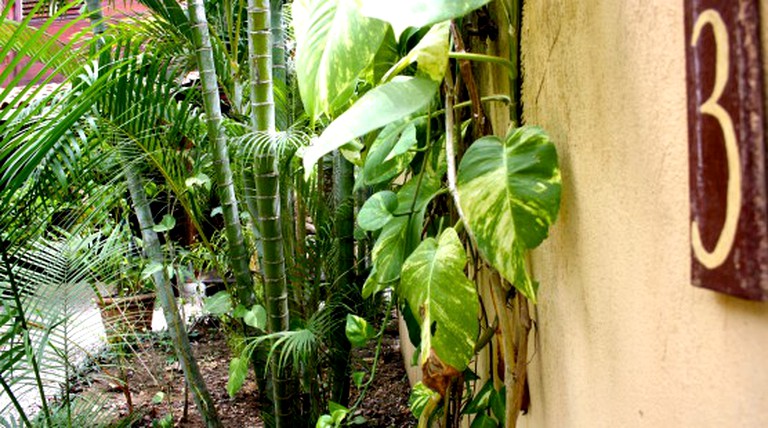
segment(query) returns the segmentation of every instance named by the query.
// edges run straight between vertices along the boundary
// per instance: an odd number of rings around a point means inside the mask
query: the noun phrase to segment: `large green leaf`
[[[296,44],[296,69],[301,96],[307,112],[311,118],[316,118],[324,113],[328,114],[348,101],[352,95],[358,77],[372,62],[386,33],[387,27],[385,23],[377,19],[368,18],[361,15],[354,0],[304,0],[295,2],[293,10]]]
[[[220,291],[212,296],[204,299],[204,311],[213,315],[223,315],[228,313],[232,310],[231,295],[226,291]]]
[[[394,218],[385,225],[372,250],[372,257],[376,273],[376,280],[381,284],[386,285],[389,283],[394,283],[400,276],[401,267],[406,255],[406,251],[408,224],[408,215]]]
[[[484,258],[529,299],[536,302],[535,285],[525,271],[524,256],[526,250],[535,248],[547,237],[549,228],[555,221],[558,213],[561,193],[561,181],[556,149],[547,136],[540,128],[527,126],[513,130],[503,141],[496,137],[484,137],[472,144],[465,154],[458,169],[457,186],[463,212],[476,239],[480,251]]]
[[[370,339],[374,338],[376,334],[372,326],[363,318],[352,314],[347,314],[345,332],[347,338],[353,346],[361,347],[365,345]]]
[[[362,217],[365,211],[366,224],[370,226],[375,210],[380,215],[386,216],[386,212],[391,213],[392,218],[384,225],[372,251],[373,268],[363,287],[362,293],[364,298],[376,293],[395,283],[400,277],[403,262],[420,243],[426,208],[431,200],[442,191],[442,179],[445,169],[444,165],[439,165],[436,171],[428,167],[423,173],[424,177],[420,180],[416,178],[410,180],[401,187],[397,194],[397,208],[393,211],[388,211],[392,206],[391,195],[383,196],[378,197],[389,199],[384,206],[383,201],[370,202],[379,192],[365,203],[363,209],[367,206],[369,210],[361,210],[359,220],[362,226]],[[369,202],[373,205],[368,206]]]
[[[249,361],[247,358],[240,358],[236,357],[230,362],[229,369],[229,373],[227,385],[227,392],[232,399],[242,387],[243,384],[248,373]]]
[[[432,80],[441,81],[444,76],[448,62],[450,47],[449,39],[450,21],[445,21],[434,25],[412,50],[390,69],[384,79],[386,80],[390,77],[398,74],[411,63],[417,62],[419,71],[425,76],[429,76]]]
[[[390,191],[381,191],[371,196],[363,205],[358,214],[358,223],[362,229],[370,231],[378,230],[387,224],[393,218],[393,213],[397,208],[397,195]]]
[[[324,155],[342,146],[353,139],[366,134],[390,123],[404,118],[424,108],[432,99],[438,88],[439,83],[428,78],[399,76],[391,81],[375,88],[368,92],[345,112],[330,124],[320,136],[305,151],[303,155],[303,162],[307,176],[311,173],[313,165]]]
[[[262,330],[266,330],[267,326],[267,314],[266,309],[262,306],[257,304],[252,307],[250,311],[244,312],[243,316],[243,320],[245,324],[254,328]]]
[[[408,150],[417,143],[416,128],[414,123],[410,121],[392,123],[383,129],[371,146],[365,160],[362,173],[363,183],[370,185],[388,181],[402,173],[415,156],[415,152]]]
[[[466,255],[462,244],[455,230],[450,227],[442,233],[439,239],[429,238],[423,241],[404,263],[399,291],[400,295],[407,300],[411,310],[421,325],[421,364],[425,363],[432,350],[442,362],[462,372],[472,358],[478,331],[477,317],[479,309],[478,297],[474,284],[465,276]]]
[[[398,36],[406,27],[421,27],[447,20],[460,17],[490,2],[490,0],[392,0],[388,1],[376,0],[360,0],[361,10],[364,15],[380,19],[389,22]]]

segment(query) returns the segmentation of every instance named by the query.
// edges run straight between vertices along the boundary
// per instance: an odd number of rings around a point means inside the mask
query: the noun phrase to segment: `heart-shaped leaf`
[[[466,258],[464,248],[455,230],[450,227],[442,233],[439,239],[428,238],[422,242],[403,264],[402,274],[399,290],[400,296],[406,299],[421,328],[421,364],[425,363],[431,349],[441,361],[459,371],[465,369],[474,354],[474,347],[478,332],[478,323],[477,319],[479,308],[478,296],[473,282],[468,279],[464,273]]]
[[[403,261],[417,246],[421,241],[421,235],[425,212],[430,201],[442,191],[441,179],[445,169],[439,166],[437,171],[427,169],[423,178],[410,180],[400,188],[397,194],[397,207],[394,217],[385,224],[376,242],[372,251],[373,268],[363,287],[363,297],[365,298],[394,284],[399,279]]]
[[[372,338],[376,335],[372,326],[363,318],[352,314],[347,315],[345,332],[347,338],[353,346],[362,347]]]
[[[244,358],[233,358],[229,366],[229,375],[227,385],[227,392],[232,399],[241,388],[244,382],[248,372],[248,359]]]
[[[254,328],[265,330],[267,325],[267,313],[264,307],[260,305],[254,305],[249,311],[245,312],[243,316],[243,320],[245,324]]]
[[[387,26],[384,22],[361,15],[354,0],[304,0],[293,3],[293,20],[296,38],[296,69],[301,97],[310,118],[315,119],[324,113],[331,114],[333,110],[347,102],[353,94],[358,77],[372,62],[386,33]]]
[[[393,213],[397,208],[397,198],[396,194],[390,191],[381,191],[371,196],[363,205],[358,214],[358,223],[361,228],[365,230],[372,231],[378,230],[387,224],[393,217]]]
[[[351,377],[352,377],[354,385],[358,388],[362,386],[366,373],[361,371],[356,371],[358,372],[353,372]]]
[[[231,297],[229,293],[225,291],[220,291],[212,296],[204,299],[204,308],[205,312],[215,315],[222,315],[228,313],[232,310]]]
[[[405,257],[407,235],[408,217],[404,216],[394,218],[384,226],[372,250],[372,257],[376,271],[376,280],[380,283],[393,283],[400,277],[400,273],[403,261]]]
[[[391,0],[387,1],[377,0],[360,0],[362,5],[361,10],[364,15],[377,18],[389,22],[398,36],[406,27],[421,27],[463,16],[472,11],[490,2],[490,0]]]
[[[425,108],[437,91],[439,83],[428,78],[418,77],[399,76],[391,81],[376,87],[365,94],[348,109],[328,126],[320,136],[304,151],[303,160],[306,177],[310,175],[313,167],[320,157],[342,146],[353,139],[406,117]]]
[[[555,221],[558,213],[561,193],[561,180],[555,147],[540,128],[527,126],[513,130],[503,141],[496,137],[484,137],[472,144],[465,154],[458,169],[457,186],[463,212],[483,257],[522,293],[532,301],[536,302],[536,286],[525,270],[525,251],[536,247],[547,237],[549,228]]]

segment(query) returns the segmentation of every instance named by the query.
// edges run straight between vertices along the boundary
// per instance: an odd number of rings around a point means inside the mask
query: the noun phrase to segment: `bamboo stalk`
[[[222,121],[218,85],[206,15],[202,0],[192,0],[189,6],[189,16],[192,26],[192,31],[197,53],[198,64],[203,88],[203,100],[206,113],[207,133],[212,146],[217,187],[221,203],[229,249],[229,260],[235,277],[238,300],[249,308],[255,301],[252,278],[249,267],[249,253],[246,247],[239,216],[239,210],[235,192],[226,137],[221,125]]]
[[[152,276],[164,313],[169,333],[187,384],[192,391],[194,400],[207,427],[212,428],[222,427],[214,404],[196,361],[193,356],[188,336],[173,294],[172,286],[164,274],[164,270],[154,272]],[[133,166],[129,165],[125,170],[129,191],[139,223],[146,257],[153,263],[163,263],[163,256],[161,247],[157,234],[153,229],[154,223],[141,179]]]
[[[264,286],[269,329],[271,333],[289,330],[288,294],[286,276],[283,236],[282,232],[279,173],[276,162],[277,155],[274,140],[271,138],[275,132],[275,113],[272,74],[272,52],[270,22],[270,7],[269,0],[248,0],[247,13],[247,25],[251,94],[251,121],[254,132],[263,132],[270,136],[269,144],[265,147],[259,147],[255,156],[255,176],[257,220],[262,239],[262,267],[264,275]],[[291,426],[291,379],[286,377],[291,371],[280,369],[278,362],[279,352],[274,352],[269,362],[273,383],[273,397],[275,424],[278,428]]]

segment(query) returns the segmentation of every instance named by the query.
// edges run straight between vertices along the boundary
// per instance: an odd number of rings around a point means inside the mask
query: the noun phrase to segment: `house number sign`
[[[688,123],[689,132],[690,228],[692,284],[751,300],[768,300],[768,185],[765,131],[759,13],[759,0],[684,0],[686,47]]]

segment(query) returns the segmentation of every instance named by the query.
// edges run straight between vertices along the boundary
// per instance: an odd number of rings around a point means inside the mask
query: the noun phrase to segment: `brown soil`
[[[410,387],[401,354],[396,321],[394,320],[387,326],[383,340],[374,381],[369,388],[358,410],[347,418],[351,420],[358,415],[362,415],[367,421],[365,426],[372,427],[416,427],[417,421],[413,416],[408,405],[408,398],[410,394]],[[353,370],[369,372],[375,355],[375,344],[371,343],[367,347],[353,351]],[[350,402],[354,403],[359,395],[359,391],[353,386]]]
[[[187,418],[182,417],[185,402],[183,376],[167,341],[154,339],[139,346],[139,350],[129,363],[127,373],[135,415],[139,415],[133,427],[154,427],[162,419],[171,415],[175,427],[200,428],[204,426],[190,395]],[[230,399],[226,390],[230,352],[226,339],[215,321],[207,320],[198,323],[191,335],[193,351],[216,405],[224,426],[242,428],[264,426],[259,416],[258,391],[251,374],[235,398]],[[348,417],[348,421],[360,415],[367,421],[361,426],[374,427],[414,427],[416,423],[408,408],[408,398],[410,390],[401,357],[396,330],[388,329],[384,338],[376,376],[358,410]],[[108,406],[117,416],[126,417],[129,413],[125,395],[112,381],[102,374],[96,373],[90,376],[86,392],[108,398]],[[353,367],[357,370],[369,371],[375,352],[374,344],[368,347],[353,352]],[[166,394],[160,403],[152,402],[159,392]],[[351,402],[355,401],[359,393],[353,385]]]

